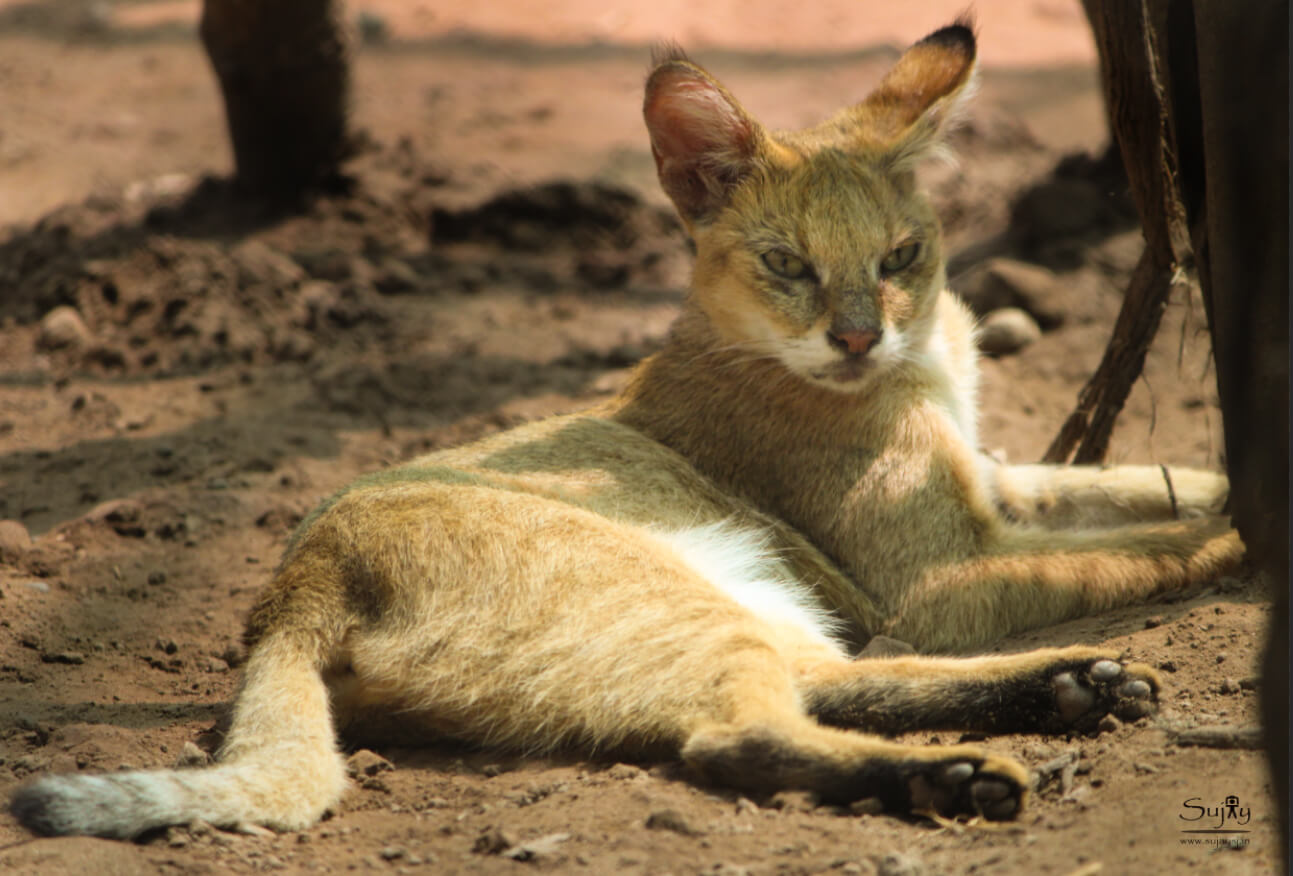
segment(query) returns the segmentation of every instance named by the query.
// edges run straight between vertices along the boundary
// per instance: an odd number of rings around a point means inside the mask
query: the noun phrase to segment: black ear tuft
[[[952,24],[931,33],[914,45],[919,46],[928,46],[957,51],[970,58],[975,57],[976,49],[975,23],[971,12],[962,13]]]
[[[679,44],[671,40],[664,40],[653,45],[651,56],[651,70],[653,71],[657,68],[675,62],[693,63],[691,59]]]

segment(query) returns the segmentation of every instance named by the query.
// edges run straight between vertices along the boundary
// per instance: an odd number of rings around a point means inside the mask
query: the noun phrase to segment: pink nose
[[[881,335],[880,330],[859,329],[840,332],[828,331],[828,338],[834,347],[843,351],[857,355],[865,355],[880,341]]]

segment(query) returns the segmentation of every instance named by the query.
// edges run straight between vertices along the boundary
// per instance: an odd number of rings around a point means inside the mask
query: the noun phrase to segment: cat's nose
[[[827,331],[828,342],[836,349],[853,355],[864,356],[879,342],[882,336],[882,329],[854,329],[839,331],[833,329]]]

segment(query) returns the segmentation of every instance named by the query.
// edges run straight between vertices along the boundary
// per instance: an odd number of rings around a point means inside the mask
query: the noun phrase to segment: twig
[[[1241,749],[1254,750],[1262,748],[1262,736],[1260,728],[1248,726],[1244,727],[1233,725],[1215,725],[1211,726],[1167,730],[1171,741],[1174,745],[1226,749]]]

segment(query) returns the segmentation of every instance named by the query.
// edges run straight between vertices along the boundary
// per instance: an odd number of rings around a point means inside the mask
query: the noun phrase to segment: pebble
[[[15,520],[0,520],[0,560],[11,560],[20,557],[33,545],[29,532],[24,524]]]
[[[485,854],[500,854],[506,850],[516,846],[516,839],[511,833],[499,828],[491,826],[484,829],[474,842],[472,848],[473,852]]]
[[[60,306],[52,309],[43,317],[39,325],[37,340],[37,346],[46,349],[57,349],[87,346],[92,339],[92,335],[76,308],[68,306]]]
[[[1006,355],[1017,352],[1041,338],[1041,329],[1031,315],[1019,308],[1008,307],[996,310],[987,315],[980,324],[978,336],[978,347],[985,353],[996,356]]]
[[[876,866],[877,876],[921,876],[923,869],[921,862],[913,856],[897,852],[891,852],[873,859]]]
[[[854,815],[876,815],[881,814],[884,810],[884,804],[879,798],[871,797],[867,797],[850,803],[847,810]]]
[[[773,795],[770,801],[771,807],[786,812],[811,812],[817,808],[818,802],[816,796],[809,792],[803,791],[780,791]]]
[[[210,758],[208,754],[197,746],[191,741],[186,741],[183,745],[180,753],[175,763],[175,767],[193,767],[204,766],[210,762]]]
[[[511,846],[500,853],[505,857],[519,861],[532,861],[552,857],[557,851],[559,845],[570,839],[571,835],[567,833],[554,833]]]
[[[660,809],[650,813],[645,822],[646,828],[654,830],[668,830],[686,836],[694,836],[699,835],[700,831],[696,830],[685,818],[682,814],[673,809]]]
[[[639,767],[634,765],[623,763],[617,763],[609,768],[606,773],[609,778],[619,780],[635,780],[645,777],[646,773]]]
[[[81,665],[85,663],[85,657],[83,653],[72,651],[66,651],[54,653],[45,653],[41,655],[42,661],[46,663],[62,664],[67,665]]]
[[[1100,732],[1112,732],[1120,729],[1123,725],[1121,721],[1115,716],[1111,714],[1106,714],[1098,723],[1097,727]]]
[[[1059,283],[1055,274],[1047,268],[1006,258],[995,258],[967,274],[961,282],[955,284],[955,288],[977,314],[984,315],[1001,308],[1014,307],[1027,311],[1043,329],[1050,330],[1063,324],[1067,315],[1066,309],[1069,290]]]
[[[353,778],[361,775],[368,776],[374,776],[381,772],[394,770],[393,764],[373,751],[366,749],[360,749],[347,758],[347,768],[349,775]]]

